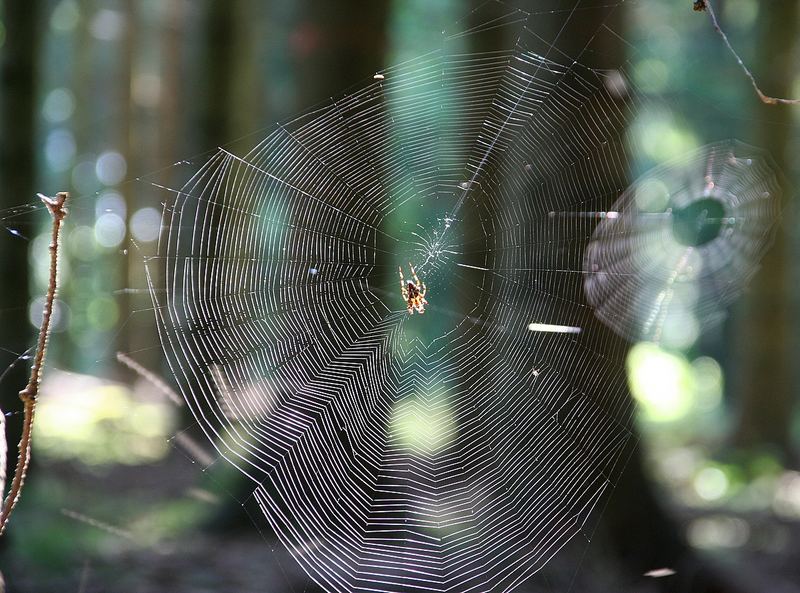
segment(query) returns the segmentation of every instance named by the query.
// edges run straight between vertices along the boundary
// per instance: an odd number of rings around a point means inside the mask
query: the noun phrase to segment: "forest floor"
[[[245,487],[224,468],[200,472],[182,456],[171,455],[163,463],[142,467],[118,467],[106,472],[86,472],[70,464],[51,464],[37,468],[39,474],[14,520],[1,560],[8,593],[314,593],[320,591],[262,522],[237,503],[236,489]],[[747,536],[724,550],[704,551],[705,557],[745,593],[800,593],[800,522],[781,521],[771,516],[757,516],[717,512],[705,515],[677,509],[678,524],[683,528],[704,519],[712,531],[747,527]],[[656,578],[626,572],[613,555],[607,542],[598,541],[562,550],[539,574],[516,590],[522,593],[683,593],[698,591],[692,574],[678,574]],[[728,593],[723,587],[713,593]]]

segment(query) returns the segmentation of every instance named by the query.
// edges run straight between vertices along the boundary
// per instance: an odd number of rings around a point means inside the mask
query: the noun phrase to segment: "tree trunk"
[[[3,22],[6,34],[0,67],[0,180],[0,209],[35,202],[35,110],[38,104],[36,88],[40,39],[37,28],[40,4],[37,0],[26,2],[3,2]],[[16,356],[34,344],[34,330],[28,319],[29,280],[28,269],[28,241],[5,231],[16,230],[13,218],[0,226],[0,275],[6,288],[0,291],[0,347],[0,372],[15,360]],[[28,361],[20,361],[4,378],[0,386],[0,405],[5,413],[21,410],[18,393],[25,385],[29,367]],[[17,445],[21,432],[21,415],[8,417],[6,437],[9,443],[8,476],[12,475],[16,466]],[[32,239],[36,230],[32,225],[19,230],[26,239]],[[51,195],[64,188],[45,188]]]
[[[765,258],[761,269],[755,278],[741,308],[739,337],[737,341],[735,385],[734,392],[738,397],[738,413],[732,438],[734,445],[744,448],[770,447],[786,462],[794,464],[797,460],[792,454],[791,429],[795,378],[793,368],[796,350],[790,306],[790,257],[787,231],[791,223],[786,219],[778,228],[774,245]],[[776,0],[760,5],[760,28],[755,73],[761,87],[769,95],[783,97],[791,95],[793,81],[797,73],[794,57],[800,12],[797,0]],[[780,170],[788,171],[787,151],[792,131],[792,119],[797,107],[759,104],[754,121],[759,125],[758,144],[770,152]]]

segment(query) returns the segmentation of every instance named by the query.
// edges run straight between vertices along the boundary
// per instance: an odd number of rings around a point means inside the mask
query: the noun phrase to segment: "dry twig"
[[[50,247],[50,266],[49,281],[39,335],[28,384],[19,394],[24,406],[23,433],[18,447],[19,457],[9,492],[4,502],[0,516],[0,536],[5,531],[10,515],[20,496],[29,465],[31,448],[31,438],[36,404],[50,329],[50,325],[57,287],[57,267],[60,231],[67,211],[64,206],[69,194],[61,191],[55,198],[39,195],[49,211],[52,218],[52,233]]]
[[[713,26],[723,40],[726,46],[735,58],[737,62],[751,83],[761,101],[766,104],[771,105],[783,104],[784,105],[796,105],[800,104],[800,99],[788,99],[771,97],[763,92],[758,85],[752,73],[732,46],[727,36],[720,25],[713,7],[710,0],[695,0],[693,6],[695,11],[707,11]]]

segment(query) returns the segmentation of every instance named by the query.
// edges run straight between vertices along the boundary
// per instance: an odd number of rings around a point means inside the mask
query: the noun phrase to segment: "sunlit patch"
[[[156,394],[148,391],[134,393],[125,385],[90,376],[63,372],[56,369],[49,369],[42,384],[37,410],[34,443],[37,455],[53,459],[73,459],[89,465],[122,464],[139,464],[152,462],[162,458],[168,451],[167,437],[171,433],[174,418],[173,407]]]
[[[711,516],[698,519],[691,522],[687,530],[687,538],[692,546],[699,548],[711,549],[716,548],[737,548],[746,544],[750,536],[750,528],[747,522],[741,519],[723,516]]]
[[[605,87],[611,95],[618,99],[626,97],[629,91],[627,82],[622,74],[618,70],[614,69],[609,72],[603,80]],[[526,165],[526,170],[532,169],[531,165]]]
[[[627,358],[627,371],[632,394],[640,405],[645,417],[649,420],[663,422],[678,420],[686,415],[691,407],[692,382],[691,367],[684,357],[666,351],[651,343],[642,342],[635,345],[630,351]]]
[[[636,119],[631,131],[634,140],[633,145],[642,147],[646,156],[656,163],[660,164],[674,158],[682,156],[698,147],[699,142],[692,132],[675,121],[673,117],[665,112],[651,111],[645,112]]]
[[[777,515],[791,519],[800,519],[800,473],[794,471],[790,471],[782,474],[778,481],[773,502],[773,509]]]
[[[677,483],[689,483],[703,461],[702,457],[696,449],[687,447],[681,447],[664,451],[657,457],[656,461],[660,469],[661,475],[668,477],[670,481]]]
[[[404,399],[395,406],[393,414],[390,435],[391,439],[398,441],[402,446],[417,450],[430,452],[447,445],[456,438],[456,425],[452,415],[452,409],[442,401],[442,395],[432,398],[422,398]]]
[[[708,412],[716,409],[721,405],[724,380],[722,369],[717,361],[710,357],[699,357],[690,363],[682,354],[665,350],[651,342],[640,342],[630,350],[627,360],[627,371],[632,393],[640,405],[645,419],[656,422],[667,422],[681,419],[691,411]]]

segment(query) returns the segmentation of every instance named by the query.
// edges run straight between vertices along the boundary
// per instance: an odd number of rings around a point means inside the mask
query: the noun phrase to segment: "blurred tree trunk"
[[[231,90],[233,86],[231,65],[235,57],[233,53],[236,32],[234,16],[240,4],[240,0],[232,0],[226,3],[211,1],[207,18],[205,67],[206,77],[206,91],[201,119],[204,136],[208,139],[209,146],[221,145],[228,137],[229,123],[228,118],[231,105]]]
[[[117,116],[118,134],[116,141],[119,152],[124,156],[127,166],[127,171],[138,171],[139,160],[133,147],[142,145],[137,136],[138,127],[133,115],[131,90],[133,82],[134,64],[136,55],[138,22],[134,0],[124,0],[119,7],[124,17],[125,26],[120,48],[120,65],[118,81],[118,99],[119,111]],[[136,201],[133,196],[135,186],[123,183],[117,189],[124,199],[126,206],[126,236],[125,245],[130,244],[130,222]],[[130,250],[128,254],[114,259],[114,264],[118,262],[120,278],[123,286],[131,286],[131,258],[140,258],[139,254]],[[113,349],[132,351],[130,324],[125,324],[114,337]],[[126,292],[122,291],[116,297],[120,312],[131,311],[131,300]]]
[[[685,538],[682,527],[669,510],[647,471],[646,447],[633,422],[631,430],[638,444],[633,450],[611,496],[594,544],[602,548],[606,543],[624,570],[627,583],[637,578],[643,591],[682,591],[688,593],[742,593],[745,589],[699,555],[689,545]],[[598,351],[623,352],[627,349],[623,341],[595,318],[592,329],[586,334],[595,336]],[[607,40],[600,53],[613,62],[624,64],[626,58],[624,46],[616,42],[612,37],[602,37]],[[618,6],[605,24],[613,31],[623,31],[628,4]],[[670,579],[648,579],[642,576],[648,571],[665,567],[675,570],[677,574]],[[564,46],[573,56],[579,53],[569,46],[569,38],[564,38]],[[624,188],[631,180],[619,179],[619,186]],[[598,26],[593,22],[585,22],[592,31]],[[691,14],[691,5],[687,3],[687,14]],[[638,404],[631,400],[633,408]]]
[[[74,134],[77,158],[73,165],[86,153],[91,145],[92,129],[91,123],[94,112],[93,83],[92,37],[90,31],[91,16],[94,12],[94,0],[78,0],[80,18],[74,32],[74,55],[71,66],[71,76],[70,87],[75,95],[75,110],[71,123],[71,128]],[[85,315],[88,305],[88,297],[85,288],[94,268],[92,263],[72,257],[70,275],[66,281],[62,280],[59,293],[79,315]],[[80,334],[89,331],[84,321],[80,332],[68,332],[69,346],[63,349],[59,360],[66,368],[85,369],[84,351],[79,340]],[[93,226],[95,222],[94,208],[77,208],[70,215],[71,224]],[[68,181],[71,177],[71,168],[64,175]],[[76,188],[71,185],[70,189],[77,194]]]
[[[155,114],[157,129],[153,154],[145,156],[139,155],[141,170],[154,170],[176,162],[186,150],[187,118],[185,113],[187,97],[184,86],[183,66],[187,12],[187,4],[181,0],[167,0],[162,8],[163,20],[159,28],[157,41],[161,52],[159,101]],[[165,378],[169,376],[168,366],[159,348],[152,348],[153,344],[158,343],[158,333],[155,318],[151,316],[148,320],[141,319],[136,331],[129,332],[127,349],[137,353],[137,361],[149,369],[160,369]],[[129,286],[136,287],[146,286],[146,278],[139,254],[131,249],[128,276]],[[165,187],[176,187],[178,177],[172,168],[167,168],[159,180]],[[136,207],[150,206],[158,208],[160,204],[154,200],[136,203]],[[135,302],[143,303],[150,299],[149,295],[142,295],[143,299]],[[154,259],[149,266],[161,265]],[[144,118],[136,117],[137,124]]]
[[[186,7],[183,1],[173,0],[168,2],[165,11],[165,21],[162,26],[161,39],[162,48],[161,87],[158,115],[159,128],[158,133],[158,154],[157,163],[166,164],[176,162],[181,146],[178,140],[182,127],[181,111],[184,98],[181,71],[183,53],[184,29],[182,25],[186,17]]]
[[[343,0],[334,3],[327,0],[306,0],[304,8],[309,19],[300,23],[294,37],[295,62],[300,73],[298,94],[302,108],[308,107],[326,98],[338,96],[349,87],[370,76],[379,69],[386,66],[386,33],[391,4],[388,0],[365,2],[357,0]]]
[[[390,4],[387,0],[365,3],[359,0],[344,0],[334,3],[323,0],[307,0],[296,6],[289,0],[271,6],[264,19],[271,20],[273,11],[284,14],[276,18],[285,19],[287,10],[294,12],[292,22],[285,22],[285,26],[292,28],[284,46],[261,45],[254,42],[253,26],[262,19],[251,18],[249,10],[263,10],[247,0],[233,0],[229,2],[211,2],[207,16],[205,70],[206,82],[200,86],[207,89],[200,114],[204,145],[210,147],[222,145],[256,129],[267,127],[274,123],[275,115],[269,110],[273,89],[260,87],[258,81],[264,79],[263,70],[270,68],[273,51],[289,55],[289,62],[294,65],[291,80],[297,83],[293,113],[299,113],[324,99],[341,93],[349,86],[369,76],[385,64],[386,30]],[[242,512],[242,506],[231,501],[208,524],[213,529],[236,529],[249,525],[252,519]],[[242,477],[238,482],[233,498],[245,501],[253,491],[252,482]],[[257,121],[264,113],[270,121]],[[253,516],[258,517],[262,511],[255,509]]]
[[[0,209],[34,202],[37,189],[35,185],[35,117],[37,102],[37,71],[41,37],[38,32],[40,3],[36,0],[24,2],[2,2],[3,23],[6,36],[2,49],[2,62],[0,66],[0,202]],[[7,233],[5,227],[0,230],[5,235],[0,241],[0,275],[6,288],[0,291],[0,344],[14,353],[2,352],[0,372],[13,362],[15,355],[21,353],[34,344],[34,331],[28,320],[29,279],[28,272],[28,242]],[[20,362],[4,379],[0,387],[0,405],[4,411],[16,411],[21,409],[18,393],[24,387],[29,367],[29,362]],[[7,430],[9,459],[8,471],[10,476],[16,467],[17,445],[21,432],[21,416],[8,417]],[[35,229],[31,227],[21,231],[29,240],[34,236]],[[41,188],[51,195],[66,188]],[[7,223],[13,228],[14,220]]]
[[[762,446],[771,447],[788,463],[796,463],[791,444],[791,425],[794,400],[794,371],[796,352],[790,304],[790,255],[786,221],[779,228],[772,248],[764,259],[762,268],[754,280],[742,306],[741,328],[737,342],[736,385],[734,392],[738,397],[737,419],[732,438],[734,445],[746,448]],[[760,29],[754,71],[761,87],[768,94],[781,97],[790,96],[797,71],[794,51],[799,30],[800,9],[798,0],[775,0],[760,5]],[[759,125],[758,144],[769,151],[782,171],[788,171],[787,151],[792,131],[792,118],[797,108],[786,106],[769,106],[759,103],[754,120]],[[741,84],[748,84],[742,77]]]
[[[599,526],[595,545],[602,548],[606,544],[621,568],[626,581],[639,578],[649,570],[665,567],[681,570],[685,567],[685,557],[691,555],[680,528],[662,503],[646,470],[645,447],[634,421],[630,429],[636,443],[627,461],[611,495]],[[627,342],[594,317],[585,334],[593,336],[596,349],[602,352],[624,353],[629,348]],[[618,43],[614,36],[603,36],[600,52],[609,63],[625,64],[625,46]],[[623,31],[628,5],[622,5],[613,11],[605,23],[612,31]],[[586,39],[587,35],[583,33],[578,35],[562,35],[561,49],[571,56],[579,56],[584,48],[571,46],[571,38]],[[577,20],[587,28],[590,35],[597,29],[597,23],[591,20]],[[694,588],[685,583],[682,592],[706,592],[705,588]],[[669,590],[675,583],[654,582],[651,591],[662,591],[657,585],[666,585]],[[618,180],[618,187],[625,187],[632,180],[623,177]],[[638,405],[629,394],[631,408]]]

